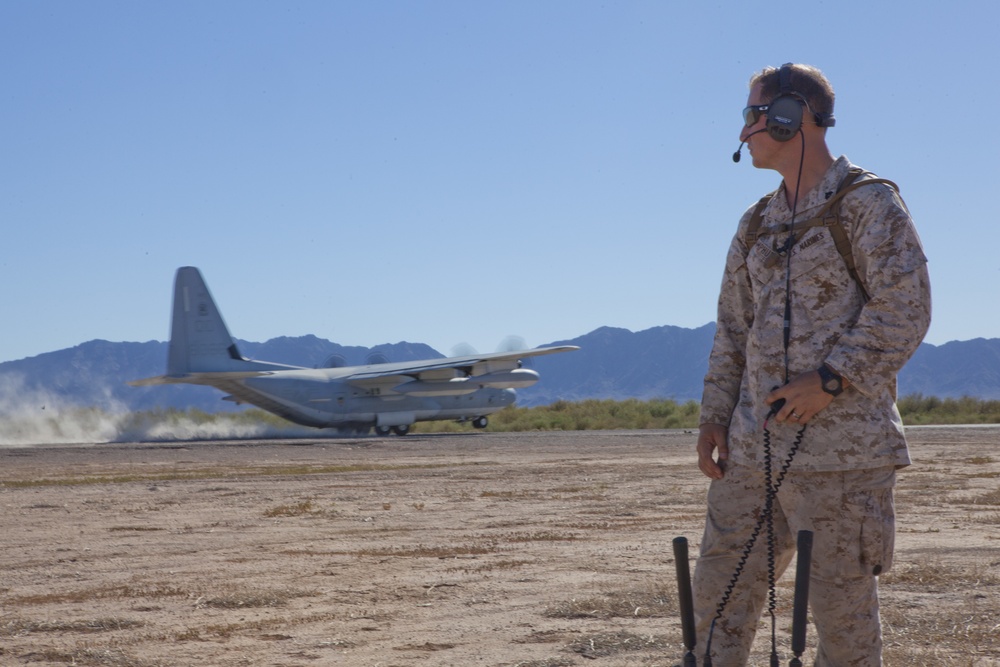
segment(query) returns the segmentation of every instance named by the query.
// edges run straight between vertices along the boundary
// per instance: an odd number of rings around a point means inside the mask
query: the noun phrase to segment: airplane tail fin
[[[300,367],[269,362],[248,360],[241,355],[198,269],[194,267],[182,267],[176,272],[171,328],[166,375],[128,382],[133,386],[144,386],[181,383],[215,385],[282,370],[294,370]]]
[[[176,273],[167,370],[167,375],[182,375],[195,372],[207,372],[244,370],[245,360],[240,354],[198,269],[194,267],[181,267]]]
[[[247,373],[294,369],[299,367],[275,363],[249,360],[241,355],[235,341],[230,334],[199,270],[194,267],[181,267],[176,273],[170,342],[168,351],[167,378],[207,373]]]

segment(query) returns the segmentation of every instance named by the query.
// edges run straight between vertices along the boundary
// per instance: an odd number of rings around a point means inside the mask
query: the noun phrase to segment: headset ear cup
[[[828,128],[836,126],[836,119],[832,113],[823,113],[817,112],[815,115],[816,125],[822,128]]]
[[[795,96],[787,95],[776,98],[770,105],[767,112],[767,120],[766,127],[770,136],[777,141],[783,142],[792,139],[802,126],[803,108],[801,103]]]

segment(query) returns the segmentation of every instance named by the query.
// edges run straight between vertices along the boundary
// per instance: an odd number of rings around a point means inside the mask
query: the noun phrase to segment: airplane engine
[[[393,387],[393,391],[410,396],[428,397],[470,394],[478,390],[479,386],[470,382],[468,378],[463,377],[446,380],[413,380]]]
[[[539,373],[533,370],[521,368],[505,371],[499,371],[488,373],[470,378],[470,381],[484,387],[508,388],[512,388],[516,389],[529,387],[535,384],[540,378]]]

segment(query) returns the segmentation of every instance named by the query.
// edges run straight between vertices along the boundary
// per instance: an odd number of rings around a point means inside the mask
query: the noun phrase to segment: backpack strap
[[[744,246],[748,250],[753,247],[759,237],[763,235],[759,233],[760,228],[763,220],[763,212],[769,202],[777,192],[777,189],[761,198],[758,202],[750,218],[744,237]]]
[[[859,168],[852,168],[839,185],[836,194],[829,200],[817,217],[822,219],[822,223],[826,226],[844,263],[849,274],[859,287],[861,291],[865,302],[870,301],[870,295],[864,282],[859,274],[854,260],[852,247],[840,216],[840,205],[845,195],[861,186],[878,183],[886,184],[892,188],[898,193],[899,189],[895,183],[887,179],[873,178],[858,180],[865,172]]]
[[[871,298],[864,283],[857,271],[851,245],[840,217],[840,205],[845,195],[856,188],[866,185],[880,183],[888,185],[898,193],[899,189],[895,183],[887,179],[873,178],[858,180],[865,173],[872,174],[854,166],[839,184],[836,193],[829,199],[815,216],[805,221],[795,223],[795,229],[803,230],[822,225],[827,228],[835,245],[845,264],[848,273],[861,290],[865,303]],[[744,238],[744,244],[747,251],[763,236],[786,233],[793,229],[788,223],[761,230],[764,209],[778,190],[766,195],[759,200],[751,215]]]

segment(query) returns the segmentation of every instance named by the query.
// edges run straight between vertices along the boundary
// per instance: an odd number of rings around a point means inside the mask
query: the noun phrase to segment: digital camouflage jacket
[[[767,229],[790,223],[792,214],[783,192],[773,196],[764,211],[760,237],[748,248],[744,241],[753,206],[743,216],[729,249],[718,305],[717,329],[704,385],[700,422],[727,425],[731,461],[763,467],[763,421],[770,408],[763,401],[771,390],[785,383],[785,356],[783,338],[787,269],[790,276],[790,335],[788,349],[788,380],[825,363],[849,380],[850,386],[810,422],[792,467],[813,471],[862,469],[889,465],[902,466],[910,462],[899,413],[896,407],[896,375],[918,347],[929,326],[931,305],[927,259],[909,213],[895,190],[880,182],[853,189],[840,204],[840,218],[851,244],[854,262],[871,298],[866,302],[825,226],[797,230],[789,262],[774,253],[786,240],[788,233],[768,234]],[[830,167],[822,182],[806,194],[798,206],[796,221],[809,220],[833,194],[852,166],[843,155]],[[799,426],[789,422],[771,423],[775,467],[784,461]]]

